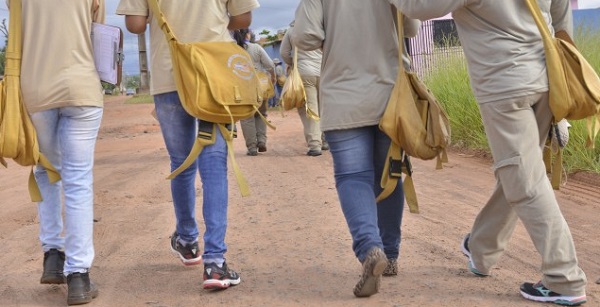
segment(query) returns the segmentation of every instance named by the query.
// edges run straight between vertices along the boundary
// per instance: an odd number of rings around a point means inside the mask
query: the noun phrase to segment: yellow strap
[[[586,147],[589,148],[594,149],[595,147],[595,140],[597,136],[600,131],[600,114],[596,114],[595,116],[591,116],[586,118],[587,133],[586,142]]]
[[[559,189],[561,182],[563,170],[562,161],[562,155],[563,149],[559,148],[554,159],[552,166],[552,170],[551,183],[554,190],[559,190]]]
[[[403,181],[403,189],[406,201],[409,207],[410,213],[414,213],[418,214],[419,212],[418,202],[416,193],[412,178],[413,177],[406,175]]]
[[[1,156],[0,159],[0,165],[1,163],[4,167],[8,167],[7,163]]]
[[[39,202],[43,201],[41,193],[34,175],[33,169],[32,165],[28,181],[28,187],[30,195],[31,201],[34,202]]]
[[[197,137],[195,142],[188,156],[182,164],[165,179],[172,179],[178,175],[192,165],[192,164],[197,158],[200,154],[205,146],[211,145],[215,143],[216,137],[215,131],[216,133],[215,125],[213,125],[213,132],[210,139],[205,139]]]
[[[238,185],[240,190],[240,192],[243,197],[248,196],[250,192],[248,184],[244,176],[243,176],[235,159],[233,147],[233,136],[229,132],[227,128],[222,124],[217,124],[220,130],[225,139],[228,148],[228,152],[236,179]],[[232,130],[233,132],[233,127]]]
[[[309,108],[307,103],[305,103],[306,112],[307,116],[311,118],[316,121],[319,121],[320,119],[319,115],[311,109]]]
[[[390,158],[394,160],[402,160],[402,155],[397,144],[391,141],[390,149],[389,147],[380,184],[383,189],[376,199],[376,203],[388,197],[395,189],[398,183],[398,177],[393,177],[389,176]],[[403,181],[403,192],[411,213],[419,213],[417,196],[416,193],[412,178],[404,168],[403,168],[402,172],[406,175]]]
[[[276,130],[276,126],[275,126],[269,121],[264,116],[258,109],[255,105],[254,107],[257,114],[258,112],[258,114],[268,127],[274,130]]]

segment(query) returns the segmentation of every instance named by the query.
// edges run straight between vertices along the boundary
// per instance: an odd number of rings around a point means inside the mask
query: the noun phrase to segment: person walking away
[[[307,156],[320,156],[323,149],[329,149],[327,142],[323,139],[323,134],[321,131],[319,120],[308,115],[306,111],[307,107],[318,116],[319,114],[319,83],[321,70],[322,52],[320,49],[306,51],[299,49],[297,55],[297,67],[303,83],[306,94],[306,107],[296,108],[303,125],[305,139],[308,146]],[[294,30],[294,22],[292,22],[282,40],[280,48],[280,53],[287,66],[293,66],[293,46],[290,38]]]
[[[401,11],[408,16],[423,20],[442,16],[452,13],[467,60],[472,89],[478,102],[485,130],[493,157],[496,182],[492,195],[476,217],[470,233],[464,237],[461,247],[465,255],[469,257],[468,266],[471,272],[480,277],[489,276],[493,267],[505,250],[518,220],[522,222],[541,257],[541,280],[523,283],[520,288],[521,295],[528,300],[574,306],[586,303],[586,276],[578,264],[574,243],[568,226],[562,214],[547,176],[542,157],[542,152],[553,118],[548,102],[548,83],[542,38],[525,1],[501,2],[490,0],[469,0],[465,1],[449,0],[389,0]],[[572,15],[569,0],[539,0],[539,5],[547,20],[549,28],[556,33],[563,31],[572,36]]]
[[[390,263],[395,264],[399,254],[402,214],[404,206],[404,194],[400,183],[390,196],[378,203],[375,198],[382,190],[380,182],[391,139],[377,127],[394,86],[398,70],[398,38],[395,29],[395,15],[389,3],[381,1],[345,0],[303,0],[297,9],[291,43],[301,50],[323,50],[323,63],[320,80],[321,128],[330,147],[333,160],[336,187],[342,210],[352,237],[352,247],[355,255],[362,264],[362,274],[353,291],[356,297],[368,297],[379,291],[381,277],[384,271],[393,272],[386,269]],[[407,18],[404,23],[405,35],[416,35],[420,23]],[[370,48],[357,48],[357,37],[361,40],[359,44]],[[361,22],[357,22],[356,16],[361,16]],[[356,59],[370,59],[367,61],[360,61]]]
[[[67,305],[88,304],[98,295],[98,289],[90,279],[90,272],[95,254],[93,242],[93,212],[94,208],[93,177],[94,150],[103,113],[103,90],[95,67],[90,34],[93,22],[104,22],[105,15],[104,0],[69,1],[56,5],[54,1],[32,0],[17,1],[22,7],[22,48],[21,85],[22,97],[37,133],[40,152],[45,155],[61,176],[61,180],[50,184],[45,167],[37,166],[34,173],[43,200],[38,203],[39,235],[44,256],[42,277],[39,281],[43,284],[67,284]]]
[[[276,80],[275,85],[276,91],[276,95],[274,98],[273,105],[270,107],[276,107],[280,99],[282,90],[284,85],[287,78],[285,70],[283,67],[281,60],[279,58],[275,58],[274,57],[273,62],[275,66],[275,72]]]
[[[260,115],[257,113],[252,117],[241,120],[241,126],[247,149],[247,155],[252,156],[258,155],[258,152],[267,152],[267,126],[260,114],[264,117],[267,118],[267,112],[268,100],[266,97],[259,108]],[[267,72],[271,77],[272,84],[275,84],[275,65],[266,52],[261,46],[255,43],[251,42],[252,32],[248,29],[239,29],[234,32],[234,37],[238,44],[245,49],[250,55],[256,70]]]
[[[205,147],[194,163],[171,181],[171,191],[176,219],[176,226],[171,238],[171,249],[180,259],[184,265],[196,265],[204,262],[203,289],[225,289],[241,282],[240,276],[228,266],[225,257],[227,250],[225,239],[227,224],[228,192],[227,169],[227,146],[220,129],[216,129],[216,143]],[[154,97],[156,112],[171,163],[171,171],[177,169],[189,154],[195,141],[199,128],[212,129],[214,124],[199,120],[186,113],[177,94],[175,82],[172,73],[172,65],[168,43],[155,18],[149,16],[149,8],[146,0],[120,0],[116,14],[125,15],[126,28],[133,33],[140,34],[145,32],[147,23],[150,23],[151,71],[151,93]],[[251,21],[251,11],[259,6],[256,0],[205,1],[180,0],[176,1],[160,1],[160,7],[171,27],[181,42],[233,42],[229,30],[248,27]],[[198,241],[199,232],[195,214],[196,202],[196,191],[195,184],[198,171],[202,184],[202,211],[205,225],[204,240],[204,250],[201,256]]]

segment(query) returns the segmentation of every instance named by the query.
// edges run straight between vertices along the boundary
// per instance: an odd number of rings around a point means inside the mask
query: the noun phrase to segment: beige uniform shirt
[[[319,77],[321,72],[322,55],[322,51],[319,49],[308,51],[298,49],[298,71],[302,77]],[[283,60],[288,66],[293,66],[293,46],[291,42],[291,36],[294,28],[290,27],[284,36],[280,48],[280,53]]]
[[[91,39],[92,21],[104,22],[104,0],[99,0],[100,8],[92,13],[92,0],[64,1],[34,0],[22,0],[22,29],[23,49],[21,71],[21,87],[24,101],[27,108],[30,113],[56,108],[72,106],[94,106],[101,107],[103,103],[102,87],[94,63]]]
[[[229,16],[241,15],[259,7],[257,0],[213,0],[209,1],[187,0],[160,0],[159,5],[166,19],[178,40],[182,42],[215,41],[234,41],[227,28],[229,23]],[[150,65],[151,75],[150,90],[153,95],[169,92],[176,91],[176,87],[172,72],[172,66],[168,44],[163,32],[149,12],[147,0],[121,0],[117,9],[117,14],[124,15],[150,16]]]
[[[394,26],[395,16],[390,4],[384,1],[346,0],[302,0],[296,12],[294,30],[291,36],[291,42],[300,49],[311,50],[322,48],[323,54],[320,84],[321,122],[321,129],[325,131],[377,125],[382,115],[396,79],[398,67],[398,37]],[[405,21],[405,36],[416,35],[416,29],[409,29],[406,25]]]
[[[524,1],[469,0],[389,0],[408,16],[424,20],[445,15],[451,12],[456,23],[458,32],[467,60],[472,89],[479,103],[484,103],[548,91],[548,84],[543,45],[539,31]],[[549,27],[558,31],[563,30],[572,35],[572,16],[569,0],[537,0]]]
[[[246,50],[249,54],[254,64],[255,70],[261,70],[266,72],[270,72],[274,70],[275,66],[273,62],[267,53],[260,45],[253,43],[246,43]]]

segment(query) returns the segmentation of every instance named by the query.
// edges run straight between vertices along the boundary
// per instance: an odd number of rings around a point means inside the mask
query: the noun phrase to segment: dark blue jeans
[[[353,239],[353,249],[357,258],[362,262],[371,248],[376,247],[383,248],[387,257],[391,259],[398,259],[401,236],[401,224],[404,205],[404,196],[401,183],[390,196],[379,203],[375,203],[375,198],[382,190],[380,183],[381,176],[390,142],[390,138],[378,129],[377,125],[350,129],[327,131],[325,137],[330,146],[334,164],[334,172],[337,190],[343,212]]]

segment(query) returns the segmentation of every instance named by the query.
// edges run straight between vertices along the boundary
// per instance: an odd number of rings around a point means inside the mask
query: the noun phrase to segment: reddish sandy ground
[[[460,240],[469,230],[474,217],[490,193],[494,183],[490,160],[452,152],[447,168],[435,171],[435,162],[416,161],[414,178],[421,207],[421,214],[405,213],[399,275],[383,279],[380,293],[364,300],[355,298],[351,291],[359,276],[361,268],[351,249],[351,240],[338,203],[332,172],[332,161],[329,153],[316,157],[307,157],[300,121],[295,112],[271,112],[269,117],[278,130],[269,132],[268,152],[255,157],[246,156],[242,139],[235,140],[235,151],[238,162],[251,187],[251,197],[241,198],[232,173],[230,177],[230,202],[227,257],[229,264],[241,274],[242,284],[222,292],[207,292],[201,288],[202,266],[184,267],[169,250],[169,236],[174,228],[174,218],[168,180],[168,158],[157,123],[150,115],[153,105],[124,104],[125,97],[107,98],[105,114],[97,147],[95,173],[95,242],[96,255],[91,275],[101,291],[91,306],[363,306],[545,306],[521,299],[517,289],[523,281],[537,281],[540,277],[540,259],[521,224],[517,227],[508,249],[488,279],[477,278],[466,270],[466,259],[459,250]],[[0,169],[0,272],[0,306],[60,306],[66,303],[66,286],[39,284],[43,258],[38,238],[38,222],[35,205],[29,201],[26,188],[28,170],[12,163],[8,169]],[[600,306],[600,285],[594,283],[600,276],[600,203],[599,180],[592,176],[571,175],[567,184],[557,194],[564,214],[571,227],[581,266],[588,275],[588,306]],[[197,217],[202,225],[201,209]]]

